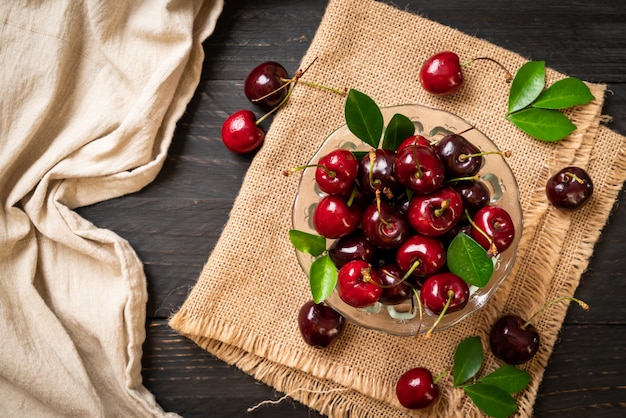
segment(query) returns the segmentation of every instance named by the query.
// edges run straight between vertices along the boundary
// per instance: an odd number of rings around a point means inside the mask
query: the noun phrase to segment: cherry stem
[[[380,196],[381,192],[380,189],[376,189],[376,201],[377,209],[381,223],[383,223],[384,226],[389,227],[391,226],[390,222],[386,221],[382,215],[381,208],[381,200]]]
[[[444,370],[443,372],[436,376],[436,377],[433,381],[434,384],[436,384],[445,376],[449,373],[449,370]]]
[[[413,298],[418,301],[417,302],[418,307],[419,311],[419,319],[418,328],[415,335],[419,335],[419,333],[423,324],[423,308],[419,294],[416,288],[412,287],[411,286],[411,290],[413,291],[415,297]],[[405,277],[409,277],[407,276],[405,275]]]
[[[477,174],[473,176],[460,177],[449,179],[447,179],[443,182],[448,183],[452,183],[460,181],[466,181],[464,180],[471,181],[476,181],[480,180],[481,176],[480,174]]]
[[[486,155],[495,154],[502,155],[502,156],[507,158],[511,156],[513,152],[509,151],[504,151],[506,152],[498,151],[486,151],[484,152],[477,153],[471,154],[460,154],[458,158],[459,162],[464,162],[468,159],[474,157],[478,157]]]
[[[586,183],[586,180],[579,177],[575,174],[568,171],[564,173],[565,175],[570,177],[580,184],[582,184]]]
[[[461,68],[463,68],[468,65],[472,64],[474,61],[483,60],[489,61],[494,63],[498,65],[499,67],[505,71],[505,80],[508,84],[512,81],[513,77],[510,71],[502,64],[496,60],[492,58],[488,57],[477,57],[479,58],[474,58],[461,64]]]
[[[313,87],[332,92],[339,95],[344,96],[347,94],[347,89],[341,90],[331,87],[312,82],[303,80],[298,81],[303,84],[308,86]],[[293,79],[289,79],[281,78],[281,81],[288,83]]]
[[[303,169],[310,168],[319,168],[323,169],[330,178],[335,178],[336,176],[336,172],[331,170],[327,167],[322,164],[308,164],[284,170],[283,173],[284,176],[288,176],[298,171],[305,170]]]
[[[562,297],[552,301],[545,305],[539,310],[534,314],[523,324],[522,329],[524,329],[529,326],[536,317],[544,311],[556,303],[566,300],[574,301],[580,305],[586,312],[590,309],[589,305],[585,302],[574,297]]]
[[[487,252],[487,256],[490,257],[496,256],[498,254],[498,250],[493,240],[486,232],[476,225],[476,224],[472,219],[467,209],[465,209],[465,212],[466,216],[472,227],[476,230],[488,240],[490,248]]]
[[[417,157],[417,146],[414,146],[413,149],[413,157],[415,161],[415,165],[417,170],[415,174],[415,178],[418,179],[422,178],[423,174],[423,172],[420,164]]]
[[[450,205],[450,199],[447,199],[442,202],[440,207],[434,210],[433,212],[436,217],[441,217],[449,207]]]
[[[437,326],[438,326],[449,307],[454,297],[454,291],[452,290],[448,290],[447,294],[448,298],[442,310],[437,319],[433,325],[427,332],[424,337],[424,339],[429,339],[432,335],[432,333]]]

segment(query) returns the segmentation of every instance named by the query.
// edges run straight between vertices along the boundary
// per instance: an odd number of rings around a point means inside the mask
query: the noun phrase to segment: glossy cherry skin
[[[396,305],[408,300],[413,296],[413,291],[407,280],[403,280],[404,272],[394,263],[392,264],[386,264],[376,269],[384,287],[379,302],[380,302],[386,305]]]
[[[387,150],[379,149],[371,151],[362,157],[359,163],[358,183],[365,194],[373,195],[380,189],[382,198],[391,198],[399,195],[402,188],[395,177],[394,166],[396,158],[395,153]]]
[[[369,306],[377,302],[382,294],[382,282],[378,274],[374,269],[371,264],[360,260],[354,260],[346,264],[338,271],[337,288],[337,293],[344,302],[352,307],[361,308]]]
[[[409,222],[416,232],[420,234],[432,237],[440,236],[450,230],[459,220],[463,213],[463,204],[461,196],[452,187],[444,186],[436,191],[427,195],[416,195],[412,197],[409,205],[408,216]]]
[[[470,180],[465,180],[454,183],[452,186],[461,196],[464,210],[466,209],[471,215],[475,214],[480,209],[488,204],[491,197],[490,192],[486,185],[482,181]]]
[[[401,142],[396,151],[396,153],[400,150],[408,146],[419,145],[430,147],[431,145],[430,141],[423,136],[421,135],[414,135],[405,139],[405,140]]]
[[[288,88],[278,89],[285,84],[285,79],[288,79],[288,74],[285,68],[279,63],[272,61],[267,61],[258,65],[249,73],[244,82],[244,92],[247,98],[253,103],[261,107],[270,108],[277,106],[286,96],[288,92]],[[262,99],[261,98],[273,92],[274,93]]]
[[[352,189],[358,173],[358,161],[352,152],[345,149],[336,149],[320,158],[315,173],[316,182],[322,191],[329,194],[344,195]]]
[[[593,193],[594,188],[592,180],[588,173],[580,167],[570,166],[562,169],[551,177],[546,184],[546,194],[549,200],[555,207],[568,210],[574,210],[579,208],[588,201]]]
[[[442,162],[432,148],[419,145],[405,147],[397,152],[395,164],[395,174],[400,184],[418,194],[427,194],[433,192],[442,186],[445,176],[445,168]]]
[[[376,249],[365,237],[362,230],[357,229],[350,234],[340,238],[336,241],[329,250],[328,253],[335,266],[339,269],[349,261],[358,260],[362,260],[371,263],[375,262],[376,258]]]
[[[438,399],[440,392],[438,387],[433,380],[432,374],[428,369],[421,367],[408,370],[398,380],[396,384],[396,395],[398,400],[405,408],[412,409],[420,409],[428,407]]]
[[[498,206],[488,205],[478,210],[473,218],[475,226],[472,230],[471,237],[487,250],[491,250],[491,242],[481,233],[477,229],[481,230],[489,236],[495,245],[498,252],[503,252],[510,246],[514,239],[515,235],[515,226],[511,217],[505,209]]]
[[[448,272],[431,275],[423,284],[420,292],[420,296],[423,306],[425,307],[436,315],[440,314],[445,310],[446,314],[463,309],[466,306],[469,299],[469,286],[465,281],[455,274]],[[445,307],[450,297],[451,298],[447,310]]]
[[[490,348],[494,355],[506,363],[513,365],[518,365],[528,361],[537,353],[540,343],[540,336],[535,327],[531,323],[524,328],[525,321],[521,318],[515,315],[506,315],[497,320],[491,330],[489,336],[489,340]]]
[[[325,303],[317,304],[313,300],[307,302],[300,308],[297,321],[300,332],[303,339],[306,343],[316,348],[326,348],[339,338],[345,327],[345,320],[343,316]]]
[[[364,234],[368,241],[377,248],[384,249],[391,249],[399,247],[409,236],[411,232],[409,223],[405,215],[388,203],[381,201],[380,204],[373,202],[364,210],[361,220],[361,226]]]
[[[464,80],[458,55],[450,51],[444,51],[436,54],[427,59],[422,66],[419,72],[419,79],[422,86],[427,92],[436,95],[448,95],[453,94],[459,91],[463,85]]]
[[[313,215],[313,225],[318,234],[327,238],[333,239],[342,237],[349,234],[355,230],[360,223],[361,211],[357,208],[348,206],[346,202],[339,197],[331,195],[327,195],[320,200],[315,209]]]
[[[416,234],[408,238],[398,249],[396,253],[396,261],[398,265],[404,272],[408,272],[417,262],[417,267],[413,270],[412,275],[418,277],[425,277],[436,273],[444,267],[446,262],[446,255],[445,250],[441,241],[437,239]]]
[[[478,155],[469,157],[467,156],[480,153],[480,150],[464,137],[457,134],[449,134],[444,137],[435,144],[434,148],[437,154],[445,166],[446,178],[450,179],[473,176],[477,174],[482,166],[483,162],[483,155]]]
[[[239,110],[228,117],[222,125],[221,134],[223,142],[228,149],[233,152],[239,154],[246,154],[256,150],[262,145],[265,137],[265,133],[260,127],[256,125],[256,118],[253,112],[249,110]]]

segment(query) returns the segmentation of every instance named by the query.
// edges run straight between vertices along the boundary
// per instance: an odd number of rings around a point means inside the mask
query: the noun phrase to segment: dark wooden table
[[[80,209],[80,213],[101,227],[109,228],[129,240],[145,263],[149,294],[143,364],[144,382],[164,408],[187,417],[238,417],[247,415],[246,408],[266,399],[275,399],[283,395],[213,357],[169,328],[166,320],[182,304],[218,238],[252,157],[232,155],[221,143],[220,130],[224,118],[240,108],[252,108],[243,95],[243,79],[256,64],[269,59],[279,61],[293,74],[316,32],[327,3],[323,0],[227,0],[214,35],[205,42],[206,58],[201,83],[177,129],[166,164],[155,182],[136,194]],[[615,118],[607,126],[626,135],[626,9],[620,0],[575,1],[557,0],[527,2],[491,0],[418,1],[394,0],[393,4],[532,58],[545,60],[550,67],[588,81],[607,83],[610,91],[606,98],[605,113]],[[589,313],[573,308],[569,312],[541,386],[535,409],[537,417],[613,417],[626,415],[626,268],[626,194],[623,189],[576,294],[593,307]],[[258,417],[314,417],[320,415],[289,399],[277,406],[266,406],[248,415]]]

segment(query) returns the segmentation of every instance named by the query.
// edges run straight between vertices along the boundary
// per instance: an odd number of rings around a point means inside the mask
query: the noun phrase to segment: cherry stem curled
[[[505,71],[505,80],[508,84],[512,81],[513,77],[510,71],[502,64],[496,60],[492,58],[488,57],[477,57],[479,58],[474,58],[461,64],[461,68],[463,68],[468,65],[472,64],[474,61],[483,60],[489,61],[494,63],[498,65],[499,67]]]
[[[544,311],[556,303],[567,300],[574,301],[582,308],[586,311],[590,309],[589,305],[585,302],[581,300],[574,297],[570,297],[564,296],[566,297],[561,297],[553,300],[545,305],[531,316],[527,321],[523,324],[522,329],[524,329],[529,326],[536,317]]]

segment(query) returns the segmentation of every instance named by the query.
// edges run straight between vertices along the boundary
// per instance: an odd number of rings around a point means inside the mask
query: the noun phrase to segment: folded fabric
[[[213,30],[222,8],[222,0],[186,2],[110,2],[90,1],[4,2],[0,7],[0,58],[0,176],[0,342],[0,415],[9,417],[86,416],[154,417],[166,415],[141,383],[141,350],[145,336],[146,282],[141,262],[127,242],[109,230],[101,229],[78,216],[72,209],[137,191],[153,180],[162,166],[177,122],[198,85],[204,55],[201,43]]]
[[[311,298],[306,276],[299,266],[287,234],[291,226],[291,210],[298,187],[298,177],[283,178],[280,171],[306,163],[328,135],[344,123],[344,97],[306,86],[297,86],[288,104],[276,115],[263,147],[252,162],[222,234],[185,303],[169,322],[171,326],[210,352],[326,415],[340,417],[481,416],[478,410],[460,389],[451,389],[451,375],[442,378],[442,398],[430,409],[414,412],[402,408],[395,396],[395,383],[404,370],[425,365],[436,374],[451,368],[454,349],[461,340],[473,335],[484,337],[499,314],[511,312],[526,317],[549,299],[573,294],[626,175],[625,138],[600,125],[605,85],[588,84],[596,100],[567,113],[578,129],[561,142],[547,143],[528,137],[504,118],[509,90],[499,67],[486,63],[465,67],[466,86],[453,97],[436,97],[425,93],[418,83],[418,64],[437,51],[454,50],[464,59],[488,55],[514,70],[527,61],[524,57],[421,17],[371,0],[331,0],[315,37],[301,64],[303,68],[317,59],[304,79],[339,88],[355,88],[369,95],[381,106],[416,103],[456,113],[490,137],[501,149],[513,151],[508,161],[518,181],[524,217],[524,229],[514,270],[487,305],[451,329],[435,333],[430,340],[392,336],[350,324],[342,337],[327,350],[316,350],[303,343],[295,320],[300,306]],[[572,213],[559,212],[546,201],[544,186],[550,175],[569,163],[585,167],[593,177],[597,193],[582,210]],[[532,376],[529,387],[517,396],[521,416],[530,416],[542,376],[568,305],[555,305],[538,317],[536,324],[542,335],[542,346],[534,359],[523,366]],[[498,363],[487,351],[483,369],[494,370]],[[565,76],[551,69],[547,69],[548,84]]]

